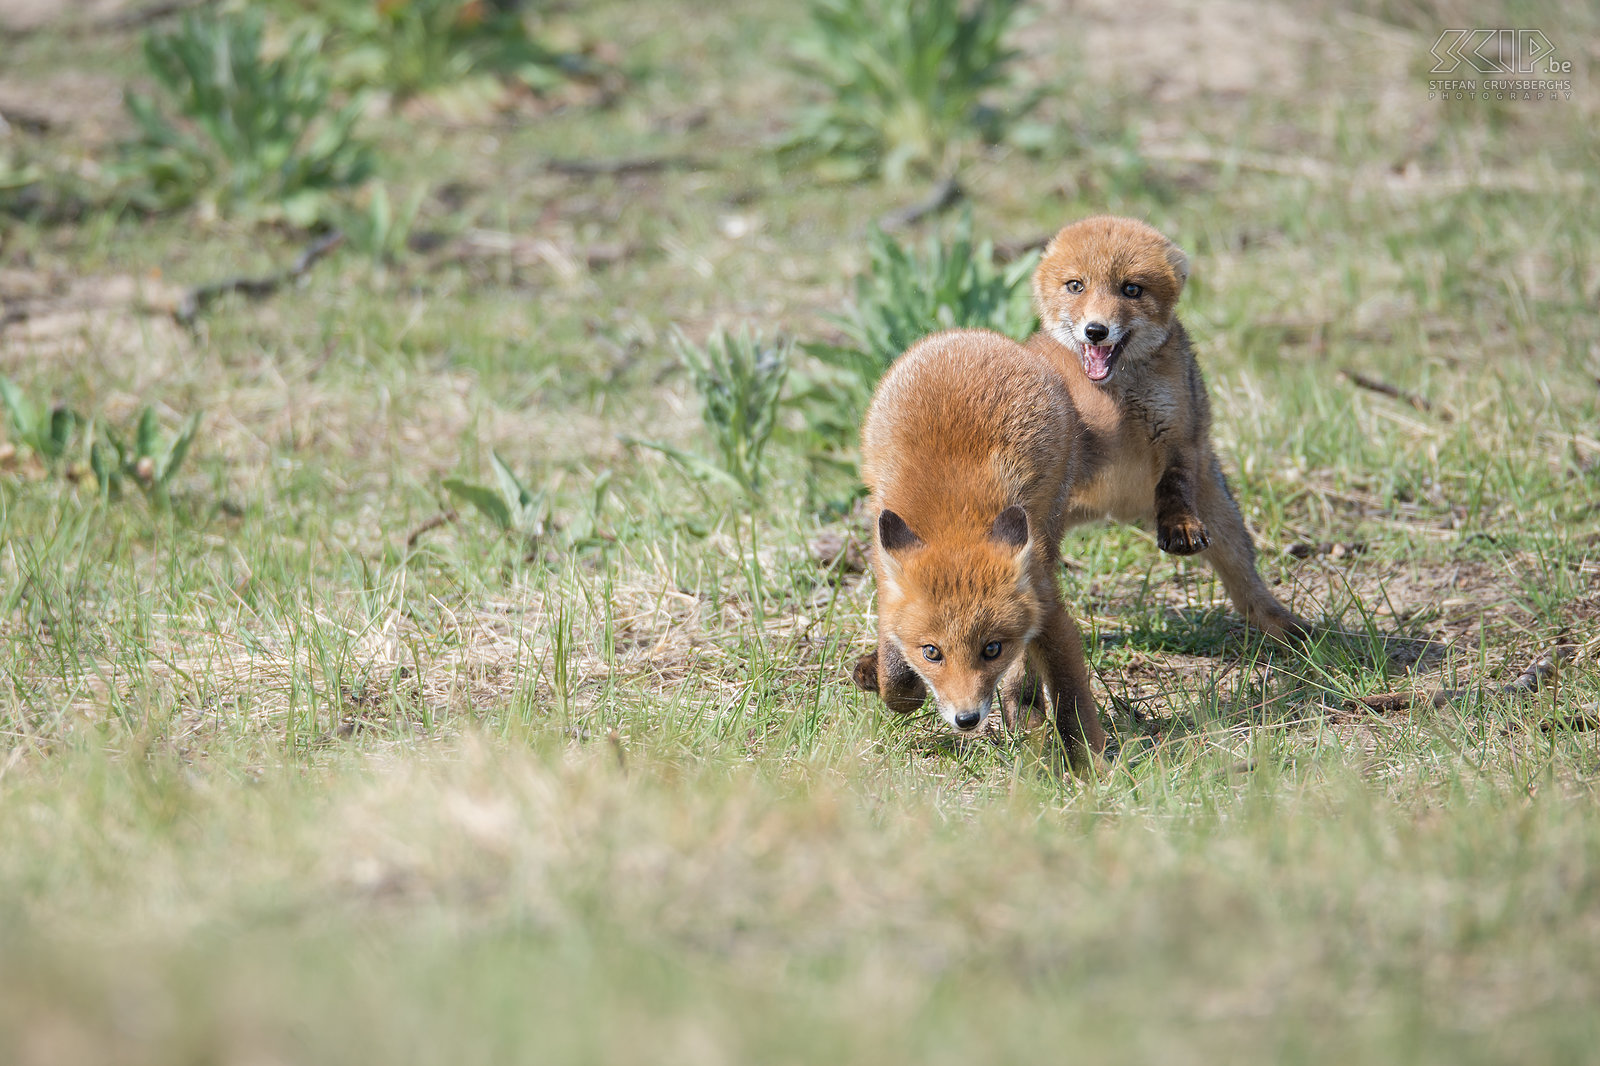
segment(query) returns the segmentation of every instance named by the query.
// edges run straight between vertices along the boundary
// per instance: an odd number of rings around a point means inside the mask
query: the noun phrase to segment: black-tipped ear
[[[1014,505],[1005,509],[996,518],[989,535],[993,541],[1018,549],[1024,547],[1029,539],[1029,525],[1026,511],[1019,505]]]
[[[884,550],[891,553],[922,546],[923,541],[905,522],[900,516],[891,510],[886,509],[880,513],[878,525],[879,541]]]

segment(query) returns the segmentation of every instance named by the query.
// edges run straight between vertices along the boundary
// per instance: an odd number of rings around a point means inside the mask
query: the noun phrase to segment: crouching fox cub
[[[1083,426],[1080,461],[1083,471],[1070,493],[1068,525],[1108,516],[1154,526],[1160,550],[1179,555],[1199,554],[1213,567],[1240,613],[1267,635],[1280,639],[1301,635],[1307,626],[1273,597],[1256,570],[1254,547],[1212,447],[1208,396],[1187,333],[1174,312],[1189,271],[1187,256],[1163,235],[1141,221],[1097,216],[1063,228],[1048,245],[1034,276],[1034,297],[1042,328],[1027,346],[1055,362]]]
[[[1061,739],[1077,754],[1103,751],[1107,740],[1095,709],[1079,632],[1056,583],[1069,498],[1080,475],[1079,421],[1063,377],[1049,357],[989,331],[954,330],[925,337],[901,355],[879,384],[863,425],[862,468],[875,525],[873,559],[878,599],[878,648],[855,666],[858,685],[879,692],[891,709],[905,714],[919,709],[930,690],[941,715],[962,733],[981,729],[1000,690],[1007,721],[1015,722],[1025,670],[1043,682]]]

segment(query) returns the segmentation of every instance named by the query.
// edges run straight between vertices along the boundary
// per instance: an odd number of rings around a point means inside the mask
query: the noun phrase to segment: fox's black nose
[[[1098,345],[1109,335],[1109,329],[1103,324],[1096,322],[1085,324],[1084,333],[1089,342]]]
[[[981,720],[982,716],[978,711],[973,711],[955,715],[955,723],[959,729],[968,730],[975,728]]]

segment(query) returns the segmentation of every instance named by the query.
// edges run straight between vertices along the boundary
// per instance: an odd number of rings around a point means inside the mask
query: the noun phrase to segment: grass
[[[1151,82],[1132,59],[1095,92],[1045,92],[1031,119],[1056,138],[963,156],[974,238],[1013,247],[1089,212],[1133,212],[1175,236],[1196,266],[1182,308],[1213,393],[1219,451],[1262,550],[1261,569],[1297,611],[1346,630],[1299,653],[1268,648],[1242,628],[1205,566],[1163,557],[1142,530],[1095,526],[1069,534],[1064,585],[1087,631],[1102,709],[1123,751],[1101,780],[1059,777],[1034,736],[952,744],[932,714],[897,720],[849,686],[846,665],[872,641],[872,587],[834,545],[863,538],[851,471],[816,464],[801,407],[780,412],[756,500],[620,438],[715,454],[671,328],[698,344],[719,328],[827,344],[869,258],[872,220],[922,194],[879,184],[823,185],[765,151],[803,82],[783,62],[806,13],[777,4],[705,9],[667,3],[583,5],[568,30],[615,46],[631,81],[612,107],[573,107],[489,128],[377,110],[361,119],[393,190],[427,189],[407,225],[415,250],[339,251],[268,300],[220,299],[187,331],[159,310],[170,289],[283,268],[306,243],[303,233],[194,216],[0,215],[0,299],[28,314],[0,329],[0,370],[35,407],[122,428],[150,406],[164,432],[206,413],[161,507],[133,492],[114,502],[19,451],[0,463],[0,1059],[17,1062],[662,1060],[949,1061],[1067,1055],[1147,1061],[1581,1062],[1592,1056],[1600,950],[1600,733],[1593,729],[1600,425],[1595,99],[1476,113],[1427,102],[1422,62],[1438,30],[1416,10],[1262,7],[1259,87],[1241,95]],[[55,27],[16,40],[7,77],[52,93],[60,68],[140,78],[135,36]],[[1078,14],[1034,19],[1016,41],[1018,82],[1044,78],[1075,41],[1147,42],[1142,29]],[[512,536],[458,504],[445,482],[484,482],[496,455],[544,504],[542,537]],[[73,121],[14,133],[27,160],[105,160],[125,132]],[[692,156],[696,167],[583,178],[546,170],[544,159]],[[1515,700],[1491,692],[1558,641],[1580,646],[1556,685]],[[1409,686],[1469,689],[1447,708],[1375,715],[1346,701]],[[1597,28],[1569,12],[1528,11],[1567,59]],[[1351,385],[1344,367],[1427,397],[1432,413]],[[1336,181],[1285,163],[1310,158],[1342,168]],[[1293,542],[1365,549],[1291,557]]]

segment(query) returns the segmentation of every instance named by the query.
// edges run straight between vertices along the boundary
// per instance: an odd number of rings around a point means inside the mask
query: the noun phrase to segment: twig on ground
[[[1499,690],[1501,694],[1509,695],[1525,692],[1537,692],[1546,681],[1554,677],[1561,664],[1571,658],[1577,650],[1576,645],[1562,644],[1554,647],[1540,656],[1512,681]]]
[[[545,169],[554,173],[580,177],[617,176],[657,172],[672,169],[695,170],[710,169],[706,163],[691,156],[630,157],[615,159],[569,159],[553,158],[545,161]]]
[[[1350,555],[1364,554],[1369,546],[1364,542],[1295,542],[1284,549],[1285,553],[1295,558],[1304,559],[1316,555],[1338,559]]]
[[[1209,776],[1213,781],[1230,779],[1241,775],[1253,773],[1258,765],[1255,759],[1247,758],[1234,762],[1228,766],[1214,772]]]
[[[509,258],[516,266],[532,265],[543,262],[564,276],[576,276],[582,269],[593,270],[625,260],[641,251],[641,246],[633,243],[611,242],[598,243],[582,248],[565,248],[548,239],[525,237],[505,231],[472,229],[451,243],[442,254],[441,262],[463,262],[492,256]]]
[[[421,537],[425,534],[444,525],[457,521],[460,513],[453,509],[449,509],[435,514],[424,520],[407,535],[406,542],[407,549],[413,548]]]
[[[341,231],[335,230],[317,239],[301,253],[287,270],[272,275],[253,277],[236,277],[198,286],[189,290],[178,303],[172,312],[175,320],[186,326],[192,323],[204,308],[220,296],[236,292],[258,299],[271,295],[284,285],[299,280],[322,258],[343,243],[345,236]]]
[[[998,243],[994,245],[994,255],[996,260],[1003,263],[1010,262],[1029,252],[1044,249],[1054,237],[1054,233],[1045,233],[1029,238]]]
[[[1440,708],[1447,706],[1451,698],[1462,695],[1466,690],[1401,691],[1383,693],[1357,698],[1349,702],[1356,704],[1378,713],[1391,713],[1407,711],[1412,707],[1420,704]]]
[[[1540,723],[1540,730],[1547,733],[1561,731],[1591,731],[1600,730],[1600,701],[1579,708],[1575,713],[1545,720]]]
[[[160,0],[149,5],[113,15],[90,24],[83,29],[89,31],[120,31],[139,28],[158,20],[212,4],[216,0]]]
[[[1406,391],[1386,382],[1373,378],[1351,369],[1346,368],[1339,371],[1340,375],[1358,387],[1403,401],[1419,411],[1436,414],[1442,421],[1450,421],[1453,417],[1450,412],[1441,408],[1437,409],[1431,401],[1417,394]]]
[[[0,110],[0,136],[8,135],[13,129],[35,134],[48,133],[56,124],[52,118],[44,114],[10,105]]]
[[[1403,712],[1421,704],[1441,709],[1454,701],[1463,698],[1471,691],[1470,687],[1452,689],[1420,690],[1403,690],[1356,698],[1346,702],[1379,713]],[[1577,650],[1577,645],[1561,644],[1540,655],[1510,683],[1482,690],[1485,694],[1501,696],[1514,696],[1534,693],[1557,674],[1561,664],[1573,657]]]
[[[929,197],[905,208],[891,211],[880,217],[879,226],[885,230],[893,230],[909,226],[927,216],[945,211],[959,203],[965,198],[965,192],[954,177],[949,177],[938,183]]]
[[[217,0],[159,0],[153,3],[127,11],[120,11],[102,18],[82,21],[63,20],[61,28],[69,37],[80,37],[103,32],[115,32],[137,29],[155,21],[213,4]],[[18,39],[58,28],[58,22],[48,21],[41,24],[6,29],[7,35]]]
[[[1142,143],[1138,151],[1148,159],[1251,171],[1357,188],[1381,187],[1396,193],[1438,194],[1474,188],[1532,192],[1582,188],[1586,178],[1580,173],[1555,173],[1547,176],[1524,171],[1494,170],[1427,172],[1413,162],[1403,167],[1377,166],[1353,168],[1314,158],[1225,150],[1202,145],[1181,145]]]

